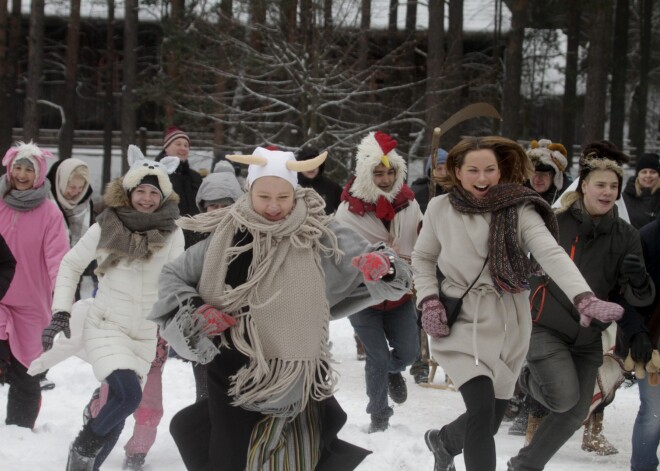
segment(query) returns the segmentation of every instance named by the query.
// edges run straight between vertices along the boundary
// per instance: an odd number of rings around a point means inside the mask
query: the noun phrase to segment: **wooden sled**
[[[428,380],[428,383],[419,383],[420,387],[444,390],[456,391],[456,390],[450,378],[446,377],[446,383],[442,384],[437,384],[433,383],[437,370],[438,366],[439,366],[437,362],[431,358],[428,362],[430,368]]]

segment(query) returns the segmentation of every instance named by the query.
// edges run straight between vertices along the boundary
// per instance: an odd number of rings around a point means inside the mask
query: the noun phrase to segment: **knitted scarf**
[[[108,208],[99,215],[96,220],[101,228],[101,234],[98,246],[99,251],[109,254],[94,272],[101,277],[109,268],[115,266],[124,259],[129,263],[135,260],[148,260],[152,254],[164,247],[169,236],[176,228],[175,219],[179,217],[178,204],[173,201],[167,201],[158,210],[152,213],[146,213],[140,212],[130,207]]]
[[[534,191],[518,184],[503,183],[493,186],[483,198],[476,198],[458,184],[449,193],[449,201],[457,211],[467,214],[477,214],[492,213],[489,232],[488,246],[490,255],[489,268],[496,289],[500,292],[516,293],[529,289],[528,279],[530,275],[541,274],[541,269],[537,262],[531,260],[519,245],[517,232],[518,224],[518,214],[516,208],[519,204],[528,202],[534,204],[552,235],[558,239],[558,224],[555,216],[547,202]]]
[[[27,212],[41,205],[50,192],[50,183],[46,180],[42,186],[37,188],[33,188],[26,190],[9,189],[9,184],[7,179],[4,175],[0,180],[0,195],[3,197],[6,204],[13,209],[20,212]]]
[[[327,225],[332,219],[325,215],[325,201],[311,189],[297,187],[295,194],[295,205],[291,213],[282,221],[270,222],[252,210],[249,193],[245,195],[230,207],[188,219],[178,225],[202,232],[215,225],[205,257],[198,291],[205,302],[234,315],[239,321],[230,331],[234,345],[249,358],[249,363],[233,376],[229,392],[234,399],[233,405],[275,416],[292,417],[303,411],[310,399],[320,401],[332,395],[336,379],[329,363],[328,337],[329,307],[325,294],[325,281],[321,261],[322,254],[340,259],[342,254],[338,247],[336,237]],[[224,283],[230,262],[246,250],[253,252],[246,282],[234,288]],[[247,230],[253,235],[253,242],[242,246],[232,246],[234,235],[238,230]],[[324,246],[320,241],[322,237],[329,237],[330,246]]]

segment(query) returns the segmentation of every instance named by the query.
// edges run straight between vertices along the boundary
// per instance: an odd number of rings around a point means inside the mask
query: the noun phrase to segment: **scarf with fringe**
[[[129,263],[135,260],[148,260],[152,254],[164,247],[170,234],[176,229],[175,219],[179,216],[178,204],[173,201],[166,201],[164,205],[152,213],[146,213],[140,212],[130,207],[109,207],[98,216],[96,221],[101,227],[101,234],[97,249],[109,254],[101,263],[95,271],[98,276],[104,275],[108,268],[115,266],[125,258]]]
[[[480,214],[492,212],[492,216],[490,224],[488,245],[490,257],[489,268],[494,284],[498,292],[518,293],[529,289],[528,279],[530,275],[538,275],[542,273],[541,267],[522,250],[518,242],[518,218],[517,205],[524,203],[533,203],[554,238],[558,240],[558,225],[556,217],[548,204],[538,193],[519,184],[504,183],[492,186],[483,198],[475,198],[458,184],[449,192],[449,199],[452,205],[457,211],[467,214]]]
[[[303,411],[310,400],[320,401],[332,395],[336,381],[336,374],[330,367],[328,342],[329,306],[325,294],[325,281],[321,261],[322,256],[334,256],[337,263],[342,256],[336,237],[328,226],[332,218],[325,215],[325,201],[311,189],[298,187],[295,192],[295,205],[291,213],[282,221],[270,222],[252,210],[249,194],[244,195],[232,206],[181,221],[179,226],[201,232],[213,231],[205,257],[198,291],[205,302],[235,316],[239,322],[229,330],[235,347],[251,360],[232,377],[229,391],[235,406],[275,416],[292,417]],[[238,255],[247,251],[253,252],[246,282],[234,288],[224,283],[229,265]],[[251,232],[254,241],[246,245],[232,246],[234,235],[238,230]],[[320,241],[324,236],[329,238],[331,246],[324,246]]]

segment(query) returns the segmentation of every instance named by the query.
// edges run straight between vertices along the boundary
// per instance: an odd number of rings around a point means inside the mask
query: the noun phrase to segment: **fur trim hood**
[[[106,186],[106,190],[103,198],[104,202],[107,207],[118,208],[125,207],[130,208],[132,207],[128,193],[125,189],[123,183],[124,177],[120,177],[114,180],[113,180]],[[177,204],[179,203],[179,197],[175,192],[171,192],[170,196],[161,202],[161,207],[166,202],[173,202]]]
[[[359,144],[356,155],[355,179],[350,189],[352,195],[368,203],[376,203],[381,196],[391,203],[395,199],[405,182],[407,171],[406,161],[395,151],[397,143],[392,137],[380,131],[368,133]],[[384,192],[373,183],[373,171],[380,163],[389,168],[394,168],[397,172],[394,184],[390,192]]]

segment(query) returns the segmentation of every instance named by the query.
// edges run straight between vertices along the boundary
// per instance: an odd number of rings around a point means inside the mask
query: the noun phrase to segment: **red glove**
[[[390,261],[386,256],[378,252],[369,252],[371,253],[362,254],[353,258],[352,261],[352,265],[361,271],[366,281],[371,282],[377,281],[390,272]]]
[[[204,304],[198,308],[196,312],[206,320],[209,336],[216,336],[223,332],[235,324],[237,321],[234,317],[219,310],[208,304]]]
[[[437,296],[429,296],[422,301],[422,327],[427,334],[436,339],[448,336],[450,332],[450,329],[447,323],[447,317],[445,308]]]
[[[584,292],[575,297],[574,301],[574,305],[580,316],[580,325],[587,328],[590,324],[592,319],[596,319],[602,322],[607,323],[619,320],[622,316],[624,312],[623,307],[617,304],[600,300],[592,292]]]

